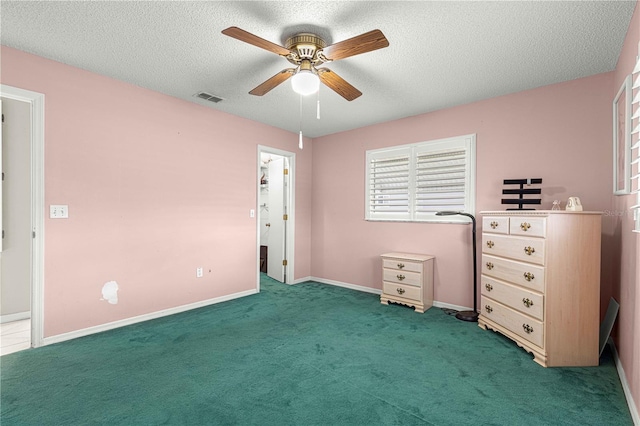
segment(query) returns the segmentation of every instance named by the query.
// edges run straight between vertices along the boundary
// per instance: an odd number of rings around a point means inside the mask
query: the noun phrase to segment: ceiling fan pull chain
[[[302,95],[298,95],[300,96],[300,114],[299,129],[300,127],[299,136],[299,149],[303,150],[303,141],[302,124],[303,104],[303,102]]]
[[[320,120],[320,98],[319,100],[320,94],[320,90],[318,90],[317,95],[317,119]]]

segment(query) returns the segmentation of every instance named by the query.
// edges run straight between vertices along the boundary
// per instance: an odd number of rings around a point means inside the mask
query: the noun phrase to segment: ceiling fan
[[[328,68],[316,68],[321,64],[342,59],[383,48],[389,46],[389,42],[381,31],[376,29],[352,38],[327,46],[323,39],[313,33],[299,33],[287,39],[284,47],[261,38],[237,27],[229,27],[221,32],[228,36],[277,54],[283,57],[297,67],[284,69],[249,92],[251,95],[262,96],[291,77],[294,77],[293,84],[295,91],[302,94],[315,93],[320,81],[350,102],[362,95],[360,91]],[[311,88],[307,87],[304,83],[312,83]]]

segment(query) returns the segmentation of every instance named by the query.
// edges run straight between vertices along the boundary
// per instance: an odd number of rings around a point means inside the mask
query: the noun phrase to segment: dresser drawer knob
[[[495,221],[492,221],[490,224],[490,225],[492,229],[496,229],[499,225],[499,223]]]
[[[490,240],[486,242],[487,247],[489,248],[493,248],[495,244],[494,243],[494,242]]]
[[[406,266],[402,263],[398,263],[397,265],[398,269],[402,269]]]
[[[535,248],[528,246],[524,248],[525,253],[528,255],[533,255],[531,254],[535,253]]]
[[[522,326],[525,332],[528,334],[532,333],[534,330],[531,326],[527,324],[523,324]]]
[[[528,308],[529,308],[534,304],[531,300],[527,298],[523,298],[522,301],[524,305]]]
[[[485,305],[485,309],[487,313],[491,313],[493,310],[493,308],[489,305]]]
[[[492,292],[493,286],[491,284],[487,283],[485,285],[486,290],[490,292],[491,290]]]
[[[494,266],[491,262],[487,262],[486,265],[487,269],[491,270],[495,267]]]
[[[405,289],[401,288],[397,288],[398,295],[399,294],[401,295],[405,293]]]
[[[531,281],[535,278],[534,274],[533,274],[529,272],[525,272],[523,275],[526,281],[530,282]]]
[[[525,232],[528,231],[531,227],[530,223],[524,222],[520,224],[521,229]]]
[[[403,275],[399,274],[398,273],[397,278],[399,281],[403,281],[406,277]]]

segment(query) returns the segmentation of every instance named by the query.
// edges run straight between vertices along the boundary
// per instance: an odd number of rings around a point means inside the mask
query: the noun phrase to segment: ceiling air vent
[[[217,103],[223,100],[225,100],[224,99],[206,92],[199,92],[194,95],[194,96],[210,102]]]

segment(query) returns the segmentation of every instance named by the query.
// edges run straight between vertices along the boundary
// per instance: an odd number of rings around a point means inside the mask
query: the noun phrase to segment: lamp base
[[[461,311],[456,314],[456,318],[463,321],[472,322],[477,322],[479,314],[477,312],[471,311]]]

